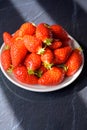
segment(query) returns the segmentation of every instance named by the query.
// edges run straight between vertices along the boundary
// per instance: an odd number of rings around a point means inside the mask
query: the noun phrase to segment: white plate
[[[12,74],[9,74],[4,70],[2,65],[0,61],[0,66],[3,73],[9,81],[10,81],[14,84],[21,88],[32,91],[37,92],[49,92],[61,89],[68,86],[70,84],[79,76],[83,68],[84,62],[84,55],[82,51],[83,61],[81,67],[79,69],[73,76],[65,78],[65,80],[61,83],[59,85],[46,87],[47,86],[35,85],[30,85],[22,83],[15,78]],[[79,43],[73,38],[70,36],[71,39],[74,40],[74,48],[76,48],[80,47]],[[5,45],[4,42],[0,50],[0,53],[2,53],[2,52],[4,48]],[[1,54],[0,55],[1,57]]]

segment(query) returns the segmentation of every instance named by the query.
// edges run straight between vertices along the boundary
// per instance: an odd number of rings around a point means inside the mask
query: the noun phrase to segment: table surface
[[[31,0],[0,0],[0,46],[1,46],[3,42],[2,37],[2,33],[5,31],[9,31],[7,32],[13,33],[19,28],[21,24],[27,21],[33,22],[37,24],[41,22],[45,22],[51,24],[57,23],[63,26],[79,43],[82,46],[85,58],[85,62],[83,70],[79,77],[70,85],[63,89],[54,92],[46,93],[41,93],[28,91],[17,87],[9,81],[7,79],[0,70],[0,130],[87,130],[87,68],[86,70],[87,62],[87,57],[86,59],[87,53],[87,1],[85,0]]]

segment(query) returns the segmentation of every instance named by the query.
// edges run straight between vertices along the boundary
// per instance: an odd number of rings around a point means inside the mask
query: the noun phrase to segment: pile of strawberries
[[[69,37],[68,33],[65,31],[63,27],[57,24],[51,25],[49,25],[45,23],[40,23],[37,25],[34,24],[30,22],[25,22],[27,23],[22,24],[20,28],[12,35],[7,32],[4,32],[3,35],[3,40],[5,44],[4,50],[3,51],[1,55],[1,62],[3,67],[5,71],[10,72],[20,81],[27,84],[36,84],[49,86],[50,85],[56,85],[64,81],[65,78],[71,76],[75,74],[81,65],[82,63],[82,57],[81,50],[77,48],[73,48],[73,44],[74,44],[73,40]]]

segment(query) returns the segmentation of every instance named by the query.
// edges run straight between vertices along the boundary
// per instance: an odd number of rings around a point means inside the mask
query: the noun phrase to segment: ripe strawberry
[[[62,42],[58,39],[54,39],[54,40],[50,46],[49,47],[54,50],[55,49],[60,48],[62,46]]]
[[[26,47],[25,46],[23,41],[19,39],[18,40],[17,39],[11,47],[11,54],[12,64],[15,68],[17,66],[22,62],[26,55],[27,51]]]
[[[45,51],[41,56],[41,60],[46,68],[48,69],[54,64],[52,63],[53,61],[54,56],[52,51],[48,48],[47,47]]]
[[[24,32],[20,29],[18,29],[13,35],[13,40],[14,40],[19,37],[23,38],[22,37],[24,36]]]
[[[70,38],[66,38],[68,39],[62,40],[62,47],[71,46],[73,46],[73,40]]]
[[[1,62],[4,69],[4,70],[8,71],[6,70],[10,69],[11,65],[11,60],[10,49],[6,49],[8,50],[4,50],[1,55]]]
[[[45,23],[41,23],[37,25],[36,32],[36,37],[41,40],[48,45],[50,45],[52,41],[52,33],[50,28],[49,25],[48,25]]]
[[[61,64],[65,63],[68,58],[70,55],[72,51],[72,48],[70,46],[66,46],[68,47],[65,47],[54,50],[54,54],[55,58],[54,60],[56,61],[53,61],[57,63],[55,64]]]
[[[27,23],[22,24],[20,28],[14,33],[13,38],[14,40],[19,37],[21,37],[21,38],[25,35],[34,35],[36,30],[36,28],[34,24],[29,22],[25,22]]]
[[[29,34],[27,35],[31,35],[35,34],[36,28],[35,24],[34,24],[30,22],[25,22],[25,23],[21,25],[20,29],[23,33],[24,35]]]
[[[67,68],[66,76],[67,75],[68,76],[72,76],[74,73],[75,75],[75,73],[80,67],[82,63],[82,58],[81,51],[80,51],[77,49],[73,50],[73,51],[65,65]]]
[[[36,53],[38,53],[38,52],[42,47],[42,41],[37,38],[34,36],[29,35],[25,35],[23,38],[24,43],[26,47],[28,50],[28,51]]]
[[[27,71],[27,68],[26,67],[21,65],[22,66],[17,66],[13,71],[14,76],[20,81],[24,83],[31,84],[37,84],[38,82],[38,78],[34,75],[29,75]]]
[[[31,53],[30,55],[29,53],[25,59],[24,63],[28,69],[29,70],[30,70],[34,71],[40,67],[41,63],[41,59],[40,55],[39,55],[35,53]]]
[[[56,85],[60,83],[64,80],[65,72],[63,69],[55,67],[52,67],[51,69],[44,73],[41,77],[40,79],[39,77],[38,84],[43,85],[48,85],[46,86],[51,85]]]
[[[11,39],[12,37],[10,33],[6,32],[4,32],[3,35],[3,39],[5,44],[9,47],[11,47],[12,43]]]
[[[55,25],[51,25],[50,27],[53,33],[53,36],[56,38],[60,38],[58,39],[64,40],[68,38],[68,34],[64,29],[63,27],[57,24],[53,24]]]

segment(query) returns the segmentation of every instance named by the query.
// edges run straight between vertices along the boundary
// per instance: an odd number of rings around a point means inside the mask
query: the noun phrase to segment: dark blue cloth
[[[36,24],[37,24],[41,22],[45,22],[51,24],[57,23],[63,26],[79,43],[82,46],[85,58],[85,62],[83,70],[79,77],[71,84],[65,88],[54,92],[46,93],[39,93],[28,91],[25,90],[20,88],[13,84],[9,81],[7,79],[0,70],[0,130],[86,130],[87,128],[87,67],[86,69],[87,63],[87,2],[83,0],[84,1],[78,0],[25,0],[0,0],[0,46],[1,46],[3,42],[2,37],[3,32],[6,31],[11,33],[11,34],[15,32],[20,26],[20,25],[26,21],[30,21],[35,23]]]

